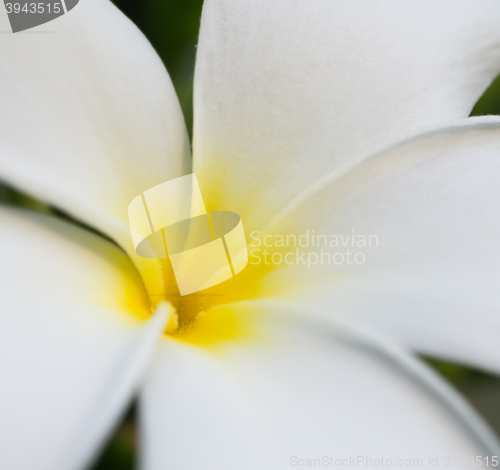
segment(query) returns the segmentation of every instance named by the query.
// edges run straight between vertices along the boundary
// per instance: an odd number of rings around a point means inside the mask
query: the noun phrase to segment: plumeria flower
[[[0,40],[0,175],[4,182],[68,214],[78,225],[56,217],[5,206],[0,209],[1,308],[0,312],[0,468],[11,470],[76,470],[89,466],[135,395],[139,404],[140,464],[144,470],[187,469],[281,469],[297,466],[369,466],[413,466],[445,466],[450,457],[500,455],[498,440],[479,417],[457,393],[413,354],[421,352],[498,373],[500,369],[499,329],[500,233],[500,118],[468,118],[472,107],[500,70],[500,4],[495,0],[356,0],[205,0],[194,83],[194,134],[192,155],[183,117],[167,72],[142,33],[107,0],[83,0],[73,11],[29,34],[4,34]],[[248,240],[273,241],[280,234],[376,234],[379,246],[366,252],[365,263],[269,264],[251,262],[238,276],[197,294],[180,297],[169,260],[137,257],[130,236],[127,208],[131,200],[154,185],[195,172],[209,210],[232,210],[241,216]],[[2,12],[2,30],[9,27]]]

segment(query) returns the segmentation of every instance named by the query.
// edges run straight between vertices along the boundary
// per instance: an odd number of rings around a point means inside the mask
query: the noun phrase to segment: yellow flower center
[[[182,296],[178,292],[172,282],[167,283],[168,289],[161,299],[169,302],[175,307],[176,317],[170,323],[167,329],[168,335],[179,340],[198,344],[209,345],[227,339],[234,339],[238,337],[248,336],[253,328],[248,322],[242,322],[227,304],[258,297],[260,289],[260,280],[270,269],[271,265],[256,265],[248,264],[245,269],[235,276],[226,281],[205,290]],[[173,271],[168,259],[161,260],[164,279],[173,279]],[[152,303],[157,303],[159,298],[152,298]]]

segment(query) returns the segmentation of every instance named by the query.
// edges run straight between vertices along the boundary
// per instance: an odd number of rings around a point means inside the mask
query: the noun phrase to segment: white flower
[[[0,176],[4,181],[66,212],[114,240],[127,254],[100,236],[52,217],[4,207],[0,209],[0,468],[7,470],[78,470],[89,463],[137,391],[140,404],[141,461],[143,470],[218,469],[281,469],[299,466],[299,459],[348,458],[424,459],[439,457],[439,467],[447,456],[499,456],[498,443],[476,413],[447,385],[411,354],[419,351],[499,372],[500,190],[500,118],[467,118],[474,104],[500,69],[500,4],[495,0],[292,0],[207,0],[204,8],[195,77],[193,164],[182,114],[168,76],[154,51],[137,29],[106,0],[83,0],[72,12],[42,28],[55,34],[5,34],[0,37]],[[132,247],[127,218],[127,203],[147,188],[195,171],[210,209],[232,210],[241,216],[248,236],[251,231],[378,234],[380,244],[361,266],[340,265],[248,267],[237,277],[208,291],[212,295],[179,297],[167,262],[137,258]],[[167,316],[176,313],[186,330],[178,335],[162,336]]]

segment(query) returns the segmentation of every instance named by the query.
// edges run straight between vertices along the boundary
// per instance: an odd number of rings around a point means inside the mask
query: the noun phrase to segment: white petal
[[[3,208],[0,212],[0,377],[0,468],[21,470],[75,470],[83,468],[95,454],[131,399],[165,323],[166,311],[164,306],[148,323],[140,319],[149,315],[147,295],[135,268],[122,251],[96,236],[50,217]]]
[[[417,132],[467,117],[476,101],[500,69],[500,3],[495,0],[422,0],[407,2],[391,0],[311,0],[305,1],[271,0],[206,0],[204,9],[195,76],[194,166],[210,207],[232,209],[240,214],[246,227],[258,229],[297,194],[327,172],[358,159],[365,151],[373,152]]]
[[[129,202],[140,193],[155,185],[183,174],[190,166],[190,150],[183,117],[170,79],[158,56],[139,30],[107,0],[84,0],[64,16],[26,33],[0,35],[0,177],[24,191],[52,204],[106,233],[127,248],[131,247],[127,210]],[[7,17],[2,7],[0,29],[8,30]],[[48,32],[35,34],[39,29]]]
[[[382,330],[418,351],[468,363],[500,372],[500,345],[498,341],[500,298],[500,220],[498,214],[500,203],[500,118],[478,118],[404,142],[371,159],[322,188],[318,188],[292,210],[275,229],[279,233],[312,233],[347,237],[376,235],[371,248],[353,247],[349,238],[347,246],[325,248],[326,253],[343,253],[344,262],[336,266],[327,256],[311,269],[298,265],[276,271],[267,278],[267,293],[277,292],[323,306],[336,315],[344,315]],[[347,261],[347,249],[365,254],[366,261],[360,265]],[[301,250],[320,254],[321,248],[308,247]]]
[[[143,427],[143,470],[204,468],[217,470],[248,469],[274,470],[290,468],[296,459],[346,459],[364,456],[374,459],[391,459],[395,467],[398,459],[423,459],[426,467],[429,456],[438,457],[442,463],[446,455],[487,455],[498,450],[495,440],[477,417],[451,389],[406,353],[348,330],[341,325],[308,316],[307,321],[286,305],[249,302],[231,307],[243,318],[253,317],[264,330],[260,339],[225,344],[218,348],[206,349],[173,340],[167,341],[152,370],[141,398],[141,423]]]

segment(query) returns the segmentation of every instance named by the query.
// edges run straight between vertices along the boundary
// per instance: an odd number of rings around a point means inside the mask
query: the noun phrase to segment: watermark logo
[[[79,0],[56,0],[36,1],[20,0],[18,1],[4,0],[5,8],[8,16],[12,31],[14,33],[30,29],[53,20],[63,15],[71,10],[77,5]]]
[[[317,265],[337,265],[360,266],[366,263],[366,252],[378,248],[379,244],[378,235],[357,233],[352,229],[351,233],[333,234],[316,233],[314,229],[308,229],[300,235],[275,233],[263,235],[260,231],[251,231],[250,236],[250,265],[258,265],[289,266],[293,265],[304,266],[309,269]]]
[[[171,262],[181,296],[193,293],[224,282],[242,271],[248,263],[248,254],[242,222],[238,214],[226,211],[213,211],[207,212],[195,174],[190,174],[161,184],[149,189],[132,200],[128,208],[131,235],[136,252],[139,256],[149,258],[169,258]]]

